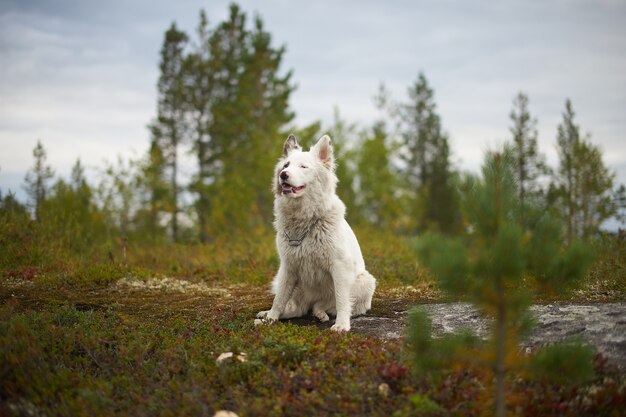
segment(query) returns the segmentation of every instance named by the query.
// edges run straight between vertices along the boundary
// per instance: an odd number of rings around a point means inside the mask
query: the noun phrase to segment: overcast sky
[[[346,119],[368,126],[379,116],[371,100],[380,82],[384,82],[396,100],[405,100],[407,87],[416,80],[418,72],[423,70],[433,89],[444,129],[450,134],[455,163],[461,169],[478,170],[484,151],[507,140],[512,98],[521,90],[529,95],[531,112],[539,120],[540,147],[552,164],[556,164],[555,137],[566,97],[571,98],[580,125],[604,151],[605,162],[618,172],[619,181],[626,184],[626,2],[621,0],[429,1],[275,1],[239,1],[244,11],[260,13],[276,45],[287,45],[283,69],[293,69],[297,89],[290,100],[299,125],[319,119],[330,123],[335,105]],[[146,126],[155,114],[159,51],[164,33],[172,21],[190,34],[197,25],[199,9],[204,8],[212,25],[226,18],[228,1],[113,0],[109,1],[62,0],[0,0],[0,191],[12,190],[24,199],[21,187],[26,170],[32,165],[32,149],[40,138],[58,175],[66,176],[79,156],[92,175],[106,158],[139,156],[147,149],[149,137]]]

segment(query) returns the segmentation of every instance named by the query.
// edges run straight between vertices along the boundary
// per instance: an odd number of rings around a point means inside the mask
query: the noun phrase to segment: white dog
[[[363,314],[371,308],[371,302],[376,284],[375,278],[367,272],[357,239],[344,217],[345,207],[335,192],[338,179],[334,172],[333,150],[329,136],[325,135],[307,152],[303,152],[294,136],[290,135],[284,145],[283,154],[276,168],[273,183],[275,194],[274,208],[277,249],[280,257],[280,267],[271,287],[275,296],[271,310],[258,313],[258,322],[299,317],[312,312],[322,322],[329,320],[328,314],[336,315],[336,320],[331,329],[337,331],[348,331],[350,327],[350,317]]]

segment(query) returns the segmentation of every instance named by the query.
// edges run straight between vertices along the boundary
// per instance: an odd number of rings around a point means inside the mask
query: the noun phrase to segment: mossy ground
[[[0,414],[89,416],[132,415],[212,416],[217,409],[228,409],[242,416],[413,415],[478,415],[489,409],[489,382],[478,369],[457,369],[438,381],[425,382],[412,376],[400,340],[387,341],[354,333],[339,334],[312,326],[297,326],[291,323],[254,327],[254,313],[270,306],[272,298],[266,289],[278,264],[270,235],[259,245],[232,241],[203,246],[128,247],[125,259],[119,247],[76,257],[48,253],[43,263],[27,252],[5,252],[0,287]],[[619,415],[626,405],[626,376],[597,357],[595,380],[586,386],[565,386],[511,377],[509,407],[519,415]],[[365,231],[360,237],[370,271],[380,280],[371,315],[391,316],[418,303],[442,301],[434,284],[418,266],[409,243]],[[607,257],[594,270],[607,271],[598,285],[598,272],[592,271],[586,289],[573,296],[609,300],[624,297],[624,283],[618,280],[624,259],[623,248],[618,257]],[[170,279],[159,289],[131,285],[156,279]],[[235,356],[218,363],[220,353],[235,352]],[[237,360],[237,353],[245,353],[245,361]]]

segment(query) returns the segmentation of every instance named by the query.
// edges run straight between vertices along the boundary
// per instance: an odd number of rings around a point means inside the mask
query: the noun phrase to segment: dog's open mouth
[[[302,186],[296,187],[289,184],[285,182],[284,181],[281,185],[283,194],[291,194],[295,195],[301,192],[305,187],[304,185]]]

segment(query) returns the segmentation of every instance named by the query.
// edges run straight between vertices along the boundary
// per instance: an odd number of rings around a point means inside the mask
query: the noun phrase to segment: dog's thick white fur
[[[362,254],[356,237],[345,219],[345,206],[336,194],[337,177],[334,172],[335,167],[331,139],[326,134],[307,152],[303,151],[294,136],[290,135],[284,145],[283,154],[276,167],[273,181],[276,242],[281,264],[272,284],[272,291],[275,295],[271,309],[260,313],[256,316],[266,322],[302,316],[312,312],[322,322],[329,320],[329,314],[337,317],[331,329],[337,331],[350,331],[350,317],[363,314],[371,308],[371,303],[376,284],[375,278],[366,271]]]

